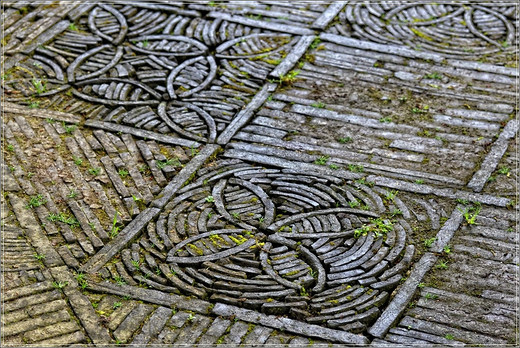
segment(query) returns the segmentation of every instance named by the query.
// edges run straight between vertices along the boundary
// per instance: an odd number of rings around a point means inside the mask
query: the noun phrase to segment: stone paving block
[[[460,344],[515,344],[515,287],[518,268],[516,217],[518,123],[516,116],[518,68],[518,8],[511,3],[301,2],[184,2],[144,1],[85,4],[55,1],[44,4],[8,0],[3,3],[2,150],[2,280],[5,335],[1,345],[104,345],[112,343],[186,345],[304,346]]]

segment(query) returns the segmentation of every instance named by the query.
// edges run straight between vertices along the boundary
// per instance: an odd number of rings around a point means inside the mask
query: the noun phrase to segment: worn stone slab
[[[288,73],[300,59],[304,54],[308,48],[315,38],[315,36],[309,36],[302,36],[298,42],[291,51],[285,58],[269,75],[273,78],[280,78]]]
[[[217,303],[212,310],[212,314],[223,316],[233,316],[243,321],[256,323],[279,330],[282,329],[288,332],[300,335],[310,336],[341,343],[358,345],[367,344],[369,341],[364,336],[352,334],[347,332],[330,329],[297,321],[292,319],[280,317],[270,316],[250,310],[219,303]]]
[[[22,106],[9,102],[5,101],[2,103],[3,107],[3,111],[15,114],[20,114],[25,116],[29,116],[55,120],[59,121],[63,121],[69,123],[78,124],[83,121],[83,117],[72,114],[59,111],[42,109],[31,109],[27,107]]]
[[[476,192],[480,192],[483,188],[489,177],[491,176],[492,172],[496,170],[498,164],[509,146],[509,140],[517,136],[519,125],[519,120],[516,118],[508,122],[482,163],[480,168],[474,175],[467,186]]]
[[[494,205],[500,207],[507,207],[512,201],[507,198],[499,197],[486,194],[481,194],[446,188],[440,188],[425,184],[418,184],[379,176],[369,175],[366,180],[373,182],[378,185],[396,189],[404,191],[413,192],[421,194],[433,194],[437,196],[453,199],[458,199],[456,198],[464,199],[469,201],[478,202],[485,204]]]
[[[106,281],[96,284],[88,284],[88,289],[105,293],[110,293],[121,296],[129,296],[135,299],[164,306],[172,307],[174,306],[180,309],[189,310],[199,313],[207,314],[211,304],[208,302],[196,299],[187,298],[177,295],[156,290],[140,288],[124,284],[118,285]]]
[[[107,329],[99,327],[99,318],[87,297],[78,290],[79,285],[67,267],[57,267],[52,269],[51,268],[51,273],[56,280],[56,282],[66,284],[63,290],[74,312],[79,319],[83,327],[94,344],[108,344],[113,341]]]
[[[106,122],[94,120],[88,120],[85,122],[85,126],[113,131],[117,132],[121,132],[133,135],[142,138],[151,139],[168,144],[179,145],[189,147],[199,147],[200,143],[182,138],[174,137],[132,127],[120,125],[120,124]]]
[[[32,211],[27,208],[27,202],[23,200],[14,194],[8,194],[8,197],[14,212],[16,215],[21,227],[24,228],[25,234],[30,242],[37,251],[39,255],[43,255],[43,262],[47,267],[60,266],[64,264],[62,259],[53,247],[38,223]]]
[[[314,29],[321,29],[321,30],[325,29],[330,22],[335,18],[347,3],[347,1],[335,1],[329,5],[327,9],[322,13],[320,17],[317,18],[311,26]]]
[[[422,280],[425,275],[437,261],[438,257],[431,253],[425,253],[418,262],[414,264],[412,271],[405,282],[374,324],[368,329],[368,333],[373,336],[379,338],[383,338],[388,331],[397,321],[406,309],[410,301],[417,290],[417,286]]]
[[[427,60],[431,60],[437,63],[442,63],[445,59],[442,55],[434,53],[429,53],[413,50],[406,47],[374,43],[372,42],[363,41],[333,34],[323,33],[319,35],[322,40],[359,49],[393,54],[409,58],[418,58]]]
[[[293,26],[276,23],[267,22],[262,20],[258,20],[247,18],[240,16],[235,16],[225,13],[213,12],[209,12],[208,16],[213,18],[217,18],[228,21],[252,26],[280,32],[301,35],[310,35],[314,34],[312,30],[304,28]]]

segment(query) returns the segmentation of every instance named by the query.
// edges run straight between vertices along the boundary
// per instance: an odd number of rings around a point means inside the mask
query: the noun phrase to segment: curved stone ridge
[[[514,21],[515,7],[512,3],[469,4],[445,3],[430,3],[422,2],[405,4],[386,2],[381,3],[354,3],[348,4],[340,15],[341,23],[335,26],[335,30],[346,36],[354,36],[361,39],[382,43],[404,44],[419,50],[434,51],[453,57],[480,57],[484,55],[517,51],[514,42],[517,32]]]
[[[8,93],[22,94],[26,97],[50,97],[62,92],[101,107],[88,116],[99,120],[153,131],[162,134],[171,133],[180,137],[211,143],[215,141],[217,133],[225,128],[261,87],[261,83],[287,54],[299,38],[288,34],[277,33],[227,22],[220,19],[201,19],[196,12],[185,15],[181,14],[169,7],[143,10],[133,6],[99,4],[59,35],[48,45],[38,47],[35,54],[20,70],[20,78],[5,81],[4,85]],[[9,100],[19,101],[17,96]]]
[[[336,178],[290,170],[262,168],[238,161],[220,161],[198,172],[197,180],[178,191],[177,196],[165,205],[158,217],[147,225],[145,234],[120,254],[126,271],[118,271],[130,285],[140,283],[168,292],[179,292],[261,311],[267,314],[286,315],[313,323],[355,332],[362,331],[380,315],[380,307],[386,304],[390,294],[397,286],[413,260],[415,248],[406,235],[412,231],[406,221],[412,218],[406,203],[395,196],[395,192],[372,187],[363,182],[344,182]],[[110,274],[109,268],[103,273]]]

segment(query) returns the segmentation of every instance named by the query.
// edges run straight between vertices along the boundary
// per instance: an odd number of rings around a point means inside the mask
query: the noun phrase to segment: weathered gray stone
[[[306,335],[348,344],[365,344],[369,342],[365,337],[344,332],[320,327],[315,325],[311,325],[286,318],[279,318],[272,316],[267,316],[253,311],[217,303],[211,312],[217,315],[228,316],[234,316],[244,321],[256,323],[277,329],[282,329],[289,332],[301,335]]]

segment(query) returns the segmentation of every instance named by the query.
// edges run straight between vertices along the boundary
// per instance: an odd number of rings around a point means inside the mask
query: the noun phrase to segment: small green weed
[[[448,262],[444,261],[441,260],[435,267],[438,269],[443,269],[443,270],[448,268]]]
[[[349,206],[352,208],[356,208],[360,206],[360,202],[358,200],[354,200],[349,202]]]
[[[77,157],[73,157],[74,164],[76,164],[78,166],[82,165],[83,161],[81,158]]]
[[[118,172],[119,176],[123,178],[127,177],[129,174],[129,172],[128,171],[124,169],[120,169]]]
[[[92,175],[96,176],[100,174],[101,170],[100,168],[94,168],[92,167],[88,169],[88,173]]]
[[[40,194],[31,197],[28,204],[27,204],[26,208],[29,209],[33,208],[38,207],[46,203],[48,201]]]
[[[61,212],[57,214],[52,213],[47,216],[47,220],[51,221],[52,222],[61,222],[67,224],[72,227],[76,227],[79,226],[79,221],[74,218],[62,212]]]
[[[350,142],[352,142],[352,138],[347,136],[347,137],[338,138],[338,142],[342,143],[343,144]]]
[[[316,160],[315,160],[314,164],[321,165],[326,165],[328,161],[330,158],[330,156],[322,156],[320,157]]]
[[[115,225],[117,225],[117,219],[118,215],[117,210],[114,215],[112,225],[111,230],[109,234],[111,238],[113,238],[118,235],[120,227]]]
[[[475,206],[467,207],[463,210],[459,208],[458,209],[463,215],[467,224],[472,225],[476,224],[476,219],[479,213],[480,213],[481,208],[480,204]]]
[[[499,174],[505,175],[509,175],[510,172],[510,168],[508,167],[500,167],[498,171]]]
[[[61,289],[68,285],[68,282],[53,282],[52,284],[54,288],[59,289]]]
[[[183,166],[178,158],[172,158],[164,161],[157,161],[156,164],[157,168],[162,169],[166,167],[167,166],[172,166],[176,167]]]
[[[348,166],[348,170],[353,172],[358,173],[364,172],[364,167],[361,165],[349,164]]]
[[[31,81],[33,86],[34,87],[37,94],[41,94],[45,92],[46,90],[46,82],[40,79],[33,78]]]
[[[434,236],[433,238],[427,239],[424,241],[424,246],[428,248],[430,248],[436,240],[436,239]]]
[[[430,79],[442,79],[442,75],[436,72],[428,74],[427,75],[426,73],[425,78]]]

